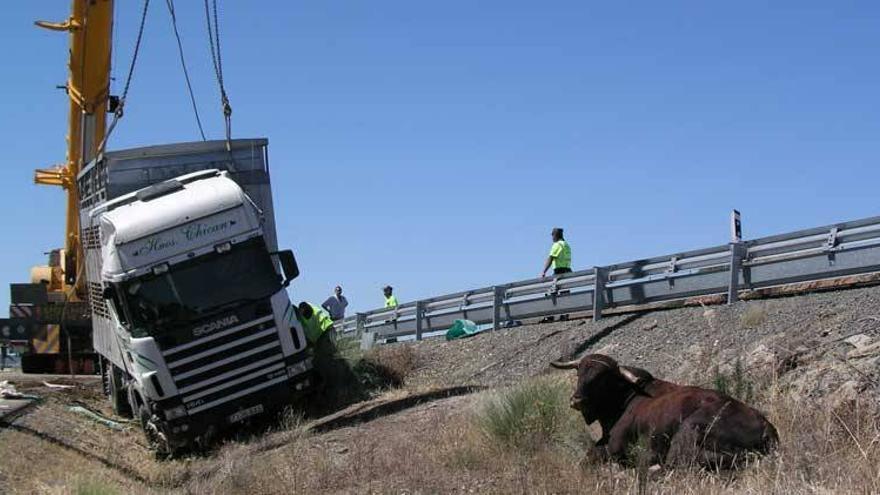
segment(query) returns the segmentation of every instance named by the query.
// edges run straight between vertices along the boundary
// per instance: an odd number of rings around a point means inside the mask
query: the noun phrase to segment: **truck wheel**
[[[173,453],[165,435],[160,428],[159,422],[159,418],[152,414],[148,405],[142,402],[138,408],[138,414],[145,437],[149,446],[154,452],[157,458],[162,459],[170,457]]]
[[[106,381],[109,389],[109,397],[113,411],[117,415],[121,417],[130,418],[134,415],[124,386],[124,382],[121,370],[113,364],[108,362],[105,371],[107,375]]]

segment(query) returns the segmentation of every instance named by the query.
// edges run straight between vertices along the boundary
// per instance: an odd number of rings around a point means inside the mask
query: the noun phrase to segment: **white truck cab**
[[[288,405],[310,388],[312,364],[305,337],[285,288],[299,273],[291,251],[272,252],[265,214],[227,171],[206,169],[165,180],[94,205],[89,209],[85,226],[100,233],[87,257],[92,300],[94,349],[104,358],[108,392],[118,413],[132,412],[139,418],[153,447],[162,452],[172,452],[200,443],[235,424],[256,415],[276,411]]]

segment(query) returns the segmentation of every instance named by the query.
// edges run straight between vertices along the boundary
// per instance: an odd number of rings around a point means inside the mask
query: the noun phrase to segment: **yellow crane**
[[[35,183],[60,186],[66,191],[66,220],[63,247],[50,252],[48,265],[32,267],[30,284],[13,284],[13,299],[9,315],[28,321],[31,328],[27,349],[22,358],[22,371],[43,372],[93,372],[94,356],[90,341],[90,322],[86,319],[88,299],[84,274],[84,259],[80,237],[77,176],[85,164],[94,159],[104,145],[108,129],[106,115],[111,106],[121,112],[121,105],[110,105],[120,100],[110,96],[110,77],[114,0],[72,0],[70,17],[60,22],[36,21],[38,27],[69,34],[68,79],[64,86],[69,99],[66,160],[57,166],[35,170]],[[25,296],[15,296],[18,285],[26,285]],[[61,354],[66,347],[66,361]]]
[[[64,187],[67,195],[64,247],[57,259],[56,266],[42,266],[32,269],[32,283],[47,282],[49,293],[61,293],[67,301],[83,301],[86,297],[82,275],[84,260],[81,250],[76,177],[83,166],[96,156],[106,136],[108,103],[110,99],[110,78],[114,0],[73,0],[70,18],[62,22],[36,21],[36,26],[52,30],[69,33],[70,41],[69,75],[65,87],[69,100],[67,155],[64,163],[51,168],[35,170],[35,183]]]
[[[31,284],[12,284],[39,288],[40,297],[33,296],[34,291],[14,302],[9,309],[12,317],[29,320],[34,326],[27,353],[21,362],[24,370],[27,355],[40,355],[31,360],[33,371],[59,371],[63,368],[91,372],[89,361],[94,356],[89,337],[91,326],[87,308],[89,296],[85,274],[85,259],[81,242],[77,177],[83,167],[102,153],[108,137],[122,113],[138,54],[150,0],[144,0],[138,33],[124,88],[120,96],[110,95],[112,39],[114,0],[71,0],[71,16],[60,22],[36,21],[38,27],[69,34],[68,80],[64,86],[69,99],[68,129],[66,159],[62,164],[35,170],[35,183],[62,187],[66,193],[66,221],[63,247],[50,252],[48,264],[31,268]],[[219,29],[217,25],[217,4],[214,0],[212,26],[207,0],[205,6],[212,60],[220,91],[223,113],[226,123],[227,150],[229,150],[231,109],[223,84],[219,47]],[[174,11],[173,0],[166,0],[177,40],[182,65],[197,122],[203,139],[204,135],[186,68]],[[61,355],[63,345],[62,336],[66,339],[67,363]],[[108,126],[107,113],[114,115]],[[76,364],[73,353],[81,353]]]

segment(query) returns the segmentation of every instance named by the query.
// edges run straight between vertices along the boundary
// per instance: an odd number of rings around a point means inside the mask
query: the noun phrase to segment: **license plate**
[[[228,419],[229,423],[235,423],[243,420],[247,418],[263,412],[264,409],[262,403],[237,412],[229,416]]]

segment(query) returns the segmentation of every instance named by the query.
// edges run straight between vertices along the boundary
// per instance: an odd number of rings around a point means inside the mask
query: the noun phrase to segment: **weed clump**
[[[753,328],[758,326],[766,320],[767,314],[765,307],[760,304],[751,304],[741,316],[740,319],[740,323],[743,328]]]
[[[361,350],[357,341],[349,338],[340,338],[335,340],[327,355],[315,361],[317,387],[308,410],[311,416],[320,416],[343,408],[358,401],[366,400],[380,391],[402,386],[408,376],[418,365],[418,355],[412,346],[400,344],[375,348],[366,352]]]
[[[361,359],[355,364],[354,369],[364,387],[369,390],[402,386],[410,373],[418,367],[418,357],[412,346],[399,344],[374,348],[363,355]]]
[[[567,443],[578,436],[578,422],[583,423],[568,407],[569,385],[564,381],[548,378],[539,378],[490,395],[475,415],[475,423],[486,439],[500,447],[525,452],[533,452],[545,447]]]
[[[730,373],[724,373],[716,368],[713,379],[713,385],[716,390],[721,393],[737,399],[745,403],[751,403],[756,397],[756,389],[755,384],[747,375],[741,359],[737,359],[733,369]]]

